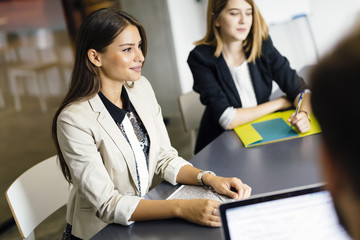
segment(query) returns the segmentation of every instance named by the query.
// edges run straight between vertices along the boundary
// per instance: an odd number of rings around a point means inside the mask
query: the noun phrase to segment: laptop
[[[220,213],[225,240],[239,240],[248,239],[254,240],[304,239],[349,240],[351,239],[338,221],[330,193],[324,189],[323,184],[318,184],[299,188],[295,188],[266,194],[255,195],[246,200],[225,203],[220,205]]]

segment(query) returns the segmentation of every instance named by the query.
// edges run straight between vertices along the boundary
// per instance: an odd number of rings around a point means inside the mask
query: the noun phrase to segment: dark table
[[[312,184],[322,182],[317,161],[318,157],[318,147],[320,135],[314,135],[301,138],[254,147],[249,148],[245,148],[237,136],[234,131],[226,131],[190,160],[195,167],[205,170],[213,170],[217,175],[229,177],[239,177],[245,183],[252,187],[252,195],[264,193]],[[91,239],[93,240],[110,239],[147,239],[156,240],[183,239],[192,240],[205,239],[209,240],[214,239],[218,240],[223,239],[221,228],[212,228],[200,226],[193,224],[181,219],[164,220],[137,222],[130,226],[124,226],[117,224],[110,224]],[[179,187],[163,182],[156,187],[146,195],[146,199],[165,199]]]

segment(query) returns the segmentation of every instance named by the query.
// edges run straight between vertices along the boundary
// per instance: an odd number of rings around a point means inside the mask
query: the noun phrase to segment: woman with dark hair
[[[67,224],[63,239],[88,239],[110,223],[128,225],[135,221],[179,217],[195,223],[213,227],[220,226],[220,218],[217,210],[219,202],[207,199],[179,200],[144,200],[144,196],[152,186],[154,174],[173,184],[177,183],[208,186],[220,193],[236,199],[247,198],[250,194],[252,189],[239,179],[218,177],[214,173],[197,169],[180,157],[171,145],[163,120],[160,107],[156,100],[155,95],[148,80],[141,75],[141,70],[146,54],[146,36],[143,28],[138,21],[123,11],[112,9],[102,9],[92,13],[82,24],[77,35],[75,62],[68,93],[56,113],[53,120],[52,132],[64,177],[73,185],[67,206]],[[237,192],[230,191],[233,187]]]
[[[206,107],[201,122],[195,149],[195,154],[199,151],[224,131],[252,121],[270,113],[297,105],[300,93],[306,89],[305,83],[290,66],[286,58],[281,55],[274,46],[268,34],[268,28],[258,8],[253,0],[209,0],[207,16],[207,31],[205,37],[195,43],[196,47],[191,52],[188,58],[188,63],[193,75],[194,81],[193,89],[200,94],[200,100]],[[301,132],[307,132],[310,128],[309,118],[311,111],[309,92],[308,90],[304,94],[303,103],[297,116],[292,115],[288,121]],[[270,101],[269,100],[272,90],[272,80],[277,83],[286,96]]]

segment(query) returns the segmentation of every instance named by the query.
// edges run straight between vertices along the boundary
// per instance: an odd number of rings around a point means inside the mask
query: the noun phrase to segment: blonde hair
[[[252,26],[250,30],[249,34],[243,44],[244,50],[247,52],[251,50],[250,54],[247,60],[249,62],[255,62],[255,59],[261,56],[262,41],[268,38],[268,27],[258,8],[253,0],[244,0],[252,6],[253,12],[253,19]],[[200,40],[194,43],[196,46],[201,45],[208,45],[217,47],[214,53],[214,57],[219,57],[222,51],[223,45],[219,28],[215,26],[215,21],[219,18],[222,11],[226,6],[229,0],[209,0],[208,4],[207,15],[207,31],[205,36]]]

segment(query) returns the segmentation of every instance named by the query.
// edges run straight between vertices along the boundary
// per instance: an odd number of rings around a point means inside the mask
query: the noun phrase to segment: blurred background
[[[177,97],[192,90],[193,79],[186,61],[189,53],[194,46],[193,42],[202,38],[205,33],[207,0],[45,0],[0,0],[0,218],[0,239],[20,239],[5,197],[5,192],[12,182],[26,170],[38,162],[55,154],[50,131],[52,116],[66,92],[73,64],[73,45],[77,30],[83,19],[94,10],[105,7],[120,8],[135,16],[144,26],[147,32],[149,45],[147,59],[142,72],[151,82],[163,111],[170,137],[173,144],[185,158],[191,159],[190,135],[183,130]],[[337,1],[333,0],[260,0],[256,1],[270,28],[270,34],[276,47],[289,59],[292,67],[299,71],[306,66],[313,65],[360,22],[360,1],[356,0]],[[65,223],[63,207],[41,230],[40,239],[59,239]]]

